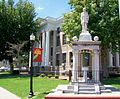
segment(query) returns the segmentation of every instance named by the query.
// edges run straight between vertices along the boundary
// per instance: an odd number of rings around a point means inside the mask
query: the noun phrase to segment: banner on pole
[[[34,48],[33,53],[33,62],[42,62],[42,48]]]

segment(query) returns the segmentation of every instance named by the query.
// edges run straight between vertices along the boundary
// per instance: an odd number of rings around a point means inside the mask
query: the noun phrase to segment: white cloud
[[[44,8],[42,7],[39,7],[35,9],[39,10],[44,10]]]

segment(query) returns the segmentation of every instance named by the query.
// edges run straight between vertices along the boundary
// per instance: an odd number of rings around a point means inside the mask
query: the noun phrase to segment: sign
[[[42,62],[42,48],[34,48],[33,53],[33,62]]]

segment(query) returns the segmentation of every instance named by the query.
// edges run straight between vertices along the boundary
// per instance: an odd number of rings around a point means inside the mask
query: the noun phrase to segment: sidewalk
[[[22,99],[12,93],[1,87],[0,88],[0,99]]]

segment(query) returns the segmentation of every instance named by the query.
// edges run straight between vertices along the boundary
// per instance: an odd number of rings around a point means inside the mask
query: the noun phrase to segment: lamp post
[[[29,61],[30,75],[30,92],[28,98],[32,98],[30,97],[34,96],[33,89],[33,61],[32,63],[33,59],[33,47],[35,39],[35,35],[34,37],[33,32],[30,36],[30,52]]]

